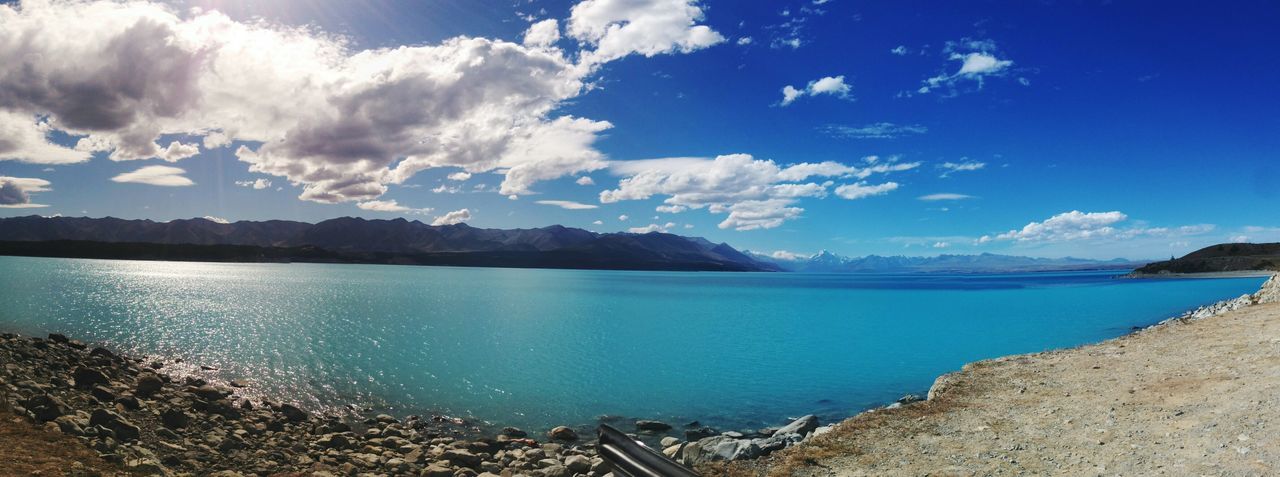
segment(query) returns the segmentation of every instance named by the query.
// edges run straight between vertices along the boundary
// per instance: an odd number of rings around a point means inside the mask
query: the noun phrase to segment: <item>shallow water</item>
[[[777,424],[788,416],[817,413],[828,421],[893,401],[905,393],[923,394],[936,376],[974,360],[1081,344],[1117,336],[1197,306],[1255,291],[1263,278],[1136,280],[1115,278],[1119,271],[993,275],[834,275],[816,274],[646,272],[303,264],[225,264],[0,257],[0,330],[35,335],[58,332],[136,354],[161,355],[219,367],[220,378],[247,378],[259,389],[315,407],[353,403],[399,414],[442,413],[539,430],[562,424],[588,424],[601,414],[653,418],[679,423],[695,419],[722,429],[748,429]]]

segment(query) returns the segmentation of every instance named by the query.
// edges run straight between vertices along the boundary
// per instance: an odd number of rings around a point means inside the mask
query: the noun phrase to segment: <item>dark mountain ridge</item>
[[[1224,243],[1203,248],[1179,258],[1149,264],[1136,270],[1135,274],[1188,273],[1231,272],[1236,271],[1280,271],[1280,243]]]
[[[531,229],[482,229],[463,224],[435,226],[403,219],[380,220],[346,217],[331,219],[314,224],[281,220],[222,223],[200,218],[168,221],[29,216],[0,219],[0,253],[20,255],[73,256],[92,258],[140,258],[182,260],[184,256],[217,257],[223,261],[302,261],[434,264],[486,266],[676,270],[777,271],[773,264],[756,261],[726,244],[668,234],[597,233],[558,225]],[[146,245],[170,245],[162,249]]]

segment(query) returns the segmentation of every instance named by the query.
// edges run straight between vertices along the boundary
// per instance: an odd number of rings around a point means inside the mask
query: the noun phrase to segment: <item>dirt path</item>
[[[763,462],[718,469],[728,475],[830,475],[853,476],[912,475],[1280,475],[1280,302],[1256,305],[1209,318],[1160,326],[1102,343],[1072,349],[1009,357],[967,365],[962,372],[941,378],[930,401],[860,415],[839,425],[835,430]]]

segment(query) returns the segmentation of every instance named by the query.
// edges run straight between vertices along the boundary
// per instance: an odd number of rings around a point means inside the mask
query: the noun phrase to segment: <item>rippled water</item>
[[[316,407],[354,403],[404,414],[438,412],[534,429],[591,422],[601,414],[700,422],[730,429],[776,424],[785,417],[815,412],[831,420],[894,400],[905,393],[924,393],[935,377],[973,360],[1080,344],[1116,336],[1200,305],[1256,290],[1262,278],[1129,280],[1098,272],[1010,275],[940,276],[639,272],[300,264],[225,264],[0,257],[0,329],[33,335],[56,331],[137,354],[160,354],[218,367],[223,378],[246,378],[260,389]]]

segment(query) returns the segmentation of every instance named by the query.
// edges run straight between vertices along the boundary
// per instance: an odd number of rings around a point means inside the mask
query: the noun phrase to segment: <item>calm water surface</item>
[[[936,376],[974,360],[1081,344],[1117,336],[1196,306],[1257,290],[1262,278],[1129,280],[1098,272],[951,276],[640,272],[299,264],[225,264],[0,257],[0,330],[40,336],[53,330],[136,354],[158,355],[218,366],[222,378],[246,378],[262,390],[316,407],[351,403],[399,413],[442,413],[534,429],[591,422],[601,414],[683,421],[695,420],[725,429],[762,427],[799,414],[816,413],[830,420],[893,401],[905,393],[924,393]]]

